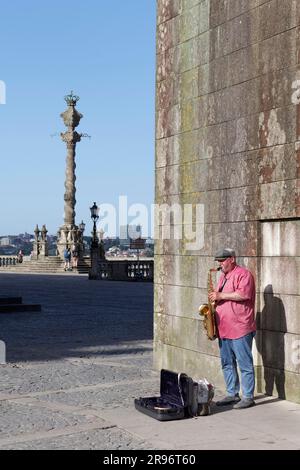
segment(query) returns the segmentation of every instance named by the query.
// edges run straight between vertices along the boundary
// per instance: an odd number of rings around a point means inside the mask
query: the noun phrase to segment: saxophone
[[[215,317],[215,302],[210,302],[209,297],[208,298],[208,303],[200,305],[199,310],[199,314],[204,317],[203,319],[204,327],[206,331],[207,336],[209,340],[214,340],[218,337],[218,333],[217,328]],[[221,267],[217,268],[211,268],[208,272],[208,279],[207,284],[208,294],[214,290],[212,278],[212,272],[220,271]]]

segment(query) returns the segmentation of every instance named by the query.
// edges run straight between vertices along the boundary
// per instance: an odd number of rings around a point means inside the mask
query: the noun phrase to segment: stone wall
[[[177,234],[177,239],[162,239],[168,224],[168,217],[160,218],[157,226],[161,238],[156,242],[155,266],[155,363],[157,368],[164,367],[210,378],[216,385],[224,387],[217,342],[209,342],[204,334],[197,307],[207,299],[207,271],[214,266],[213,253],[222,246],[234,247],[238,255],[238,262],[252,270],[257,282],[257,321],[259,329],[254,350],[257,378],[257,390],[300,402],[300,190],[299,177],[300,155],[300,89],[299,49],[300,1],[293,0],[157,0],[156,154],[156,203],[183,207],[191,203],[194,210],[193,219],[171,214],[171,234]],[[188,230],[197,228],[205,235],[190,250]],[[196,216],[196,206],[205,210]]]

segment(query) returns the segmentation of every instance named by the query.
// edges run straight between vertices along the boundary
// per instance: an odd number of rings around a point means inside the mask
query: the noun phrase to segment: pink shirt
[[[254,310],[255,300],[255,284],[253,276],[250,271],[243,267],[237,265],[234,269],[225,275],[223,273],[219,280],[216,291],[220,291],[226,276],[226,281],[221,292],[228,293],[237,292],[247,300],[242,301],[221,300],[216,303],[216,320],[220,338],[237,339],[250,333],[256,331],[256,327]]]

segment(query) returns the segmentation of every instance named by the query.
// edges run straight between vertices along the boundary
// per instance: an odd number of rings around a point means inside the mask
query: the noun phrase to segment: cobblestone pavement
[[[133,399],[150,391],[157,394],[158,374],[152,370],[152,351],[153,285],[149,283],[137,283],[89,281],[85,276],[65,276],[0,274],[0,295],[21,295],[25,303],[42,303],[42,312],[34,313],[1,314],[0,319],[0,339],[6,343],[8,364],[0,366],[0,449],[151,449],[151,444],[102,417],[102,411],[108,409],[114,410],[125,408],[134,410]]]

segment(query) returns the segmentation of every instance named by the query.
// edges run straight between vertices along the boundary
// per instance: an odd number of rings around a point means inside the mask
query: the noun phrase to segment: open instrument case
[[[193,408],[193,379],[185,374],[169,371],[162,368],[160,378],[160,396],[140,398],[134,400],[135,408],[139,411],[156,419],[161,421],[176,420],[195,415]]]

